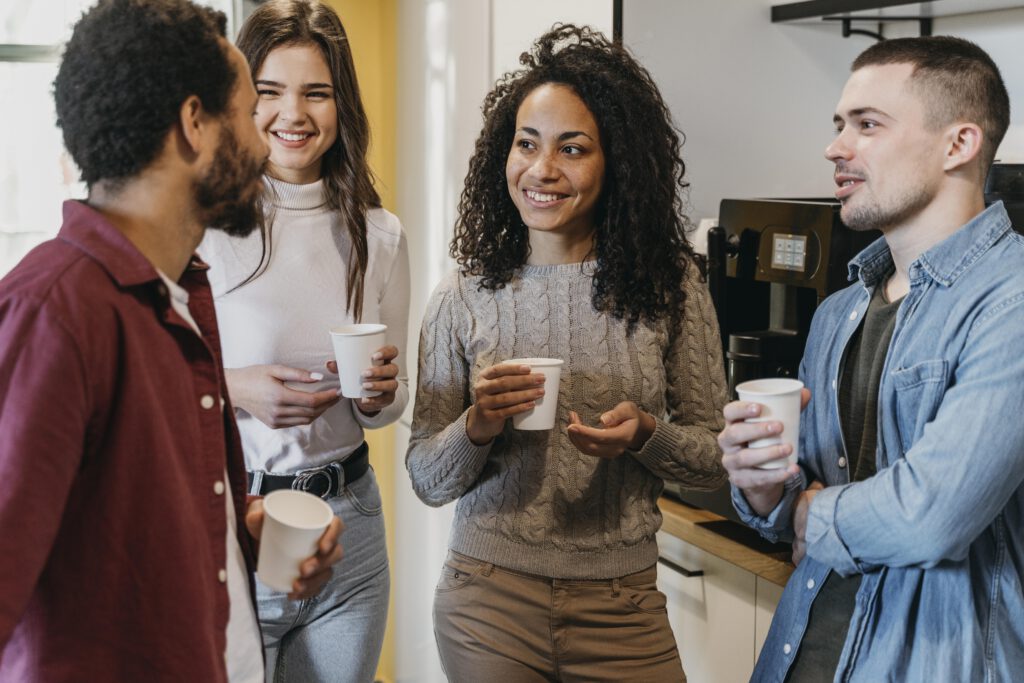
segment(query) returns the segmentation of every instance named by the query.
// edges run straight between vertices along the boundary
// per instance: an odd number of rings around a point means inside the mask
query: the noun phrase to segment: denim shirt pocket
[[[926,424],[934,418],[947,386],[948,362],[943,359],[921,361],[909,367],[894,370],[890,375],[895,395],[895,415],[903,454],[907,452],[920,437]]]

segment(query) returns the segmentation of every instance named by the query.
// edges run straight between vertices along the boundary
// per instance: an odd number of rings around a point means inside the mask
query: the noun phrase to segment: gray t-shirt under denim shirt
[[[877,402],[881,376],[901,299],[890,303],[884,298],[884,285],[879,285],[874,292],[860,328],[853,336],[846,351],[838,392],[840,422],[846,447],[848,471],[852,473],[851,481],[863,481],[876,473]],[[812,606],[806,633],[786,679],[787,683],[816,683],[833,678],[843,648],[861,579],[859,574],[844,578],[833,570],[820,590]]]

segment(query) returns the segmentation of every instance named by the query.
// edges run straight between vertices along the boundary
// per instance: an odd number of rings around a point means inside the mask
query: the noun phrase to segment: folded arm
[[[992,329],[996,325],[1007,325],[1010,318],[1020,320],[1022,304],[1018,303],[975,325],[949,379],[936,369],[947,361],[928,361],[933,372],[921,373],[905,383],[906,398],[895,392],[899,407],[883,404],[879,410],[916,409],[922,389],[930,382],[946,382],[935,415],[916,433],[920,435],[903,457],[863,482],[827,488],[816,496],[810,508],[807,529],[807,554],[845,574],[871,571],[881,566],[934,566],[945,560],[964,560],[972,543],[992,523],[1024,481],[1024,421],[1020,417],[1020,400],[1024,379],[1024,357],[1015,343],[1007,343],[1006,334]]]

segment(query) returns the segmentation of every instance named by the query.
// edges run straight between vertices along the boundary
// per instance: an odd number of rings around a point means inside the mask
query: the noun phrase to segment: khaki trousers
[[[481,683],[600,682],[675,683],[686,680],[667,616],[665,596],[656,588],[656,566],[618,579],[594,581],[552,579],[508,570],[449,551],[435,595],[434,608],[435,634],[443,667],[450,683]]]

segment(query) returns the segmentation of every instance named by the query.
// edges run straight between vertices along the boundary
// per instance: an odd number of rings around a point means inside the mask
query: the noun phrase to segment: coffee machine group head
[[[844,225],[839,218],[840,205],[833,200],[750,200],[724,199],[720,205],[719,225],[708,233],[709,286],[715,306],[722,338],[730,396],[734,397],[735,386],[749,379],[796,376],[814,311],[828,295],[848,285],[848,261],[881,234],[876,231],[854,231]]]

